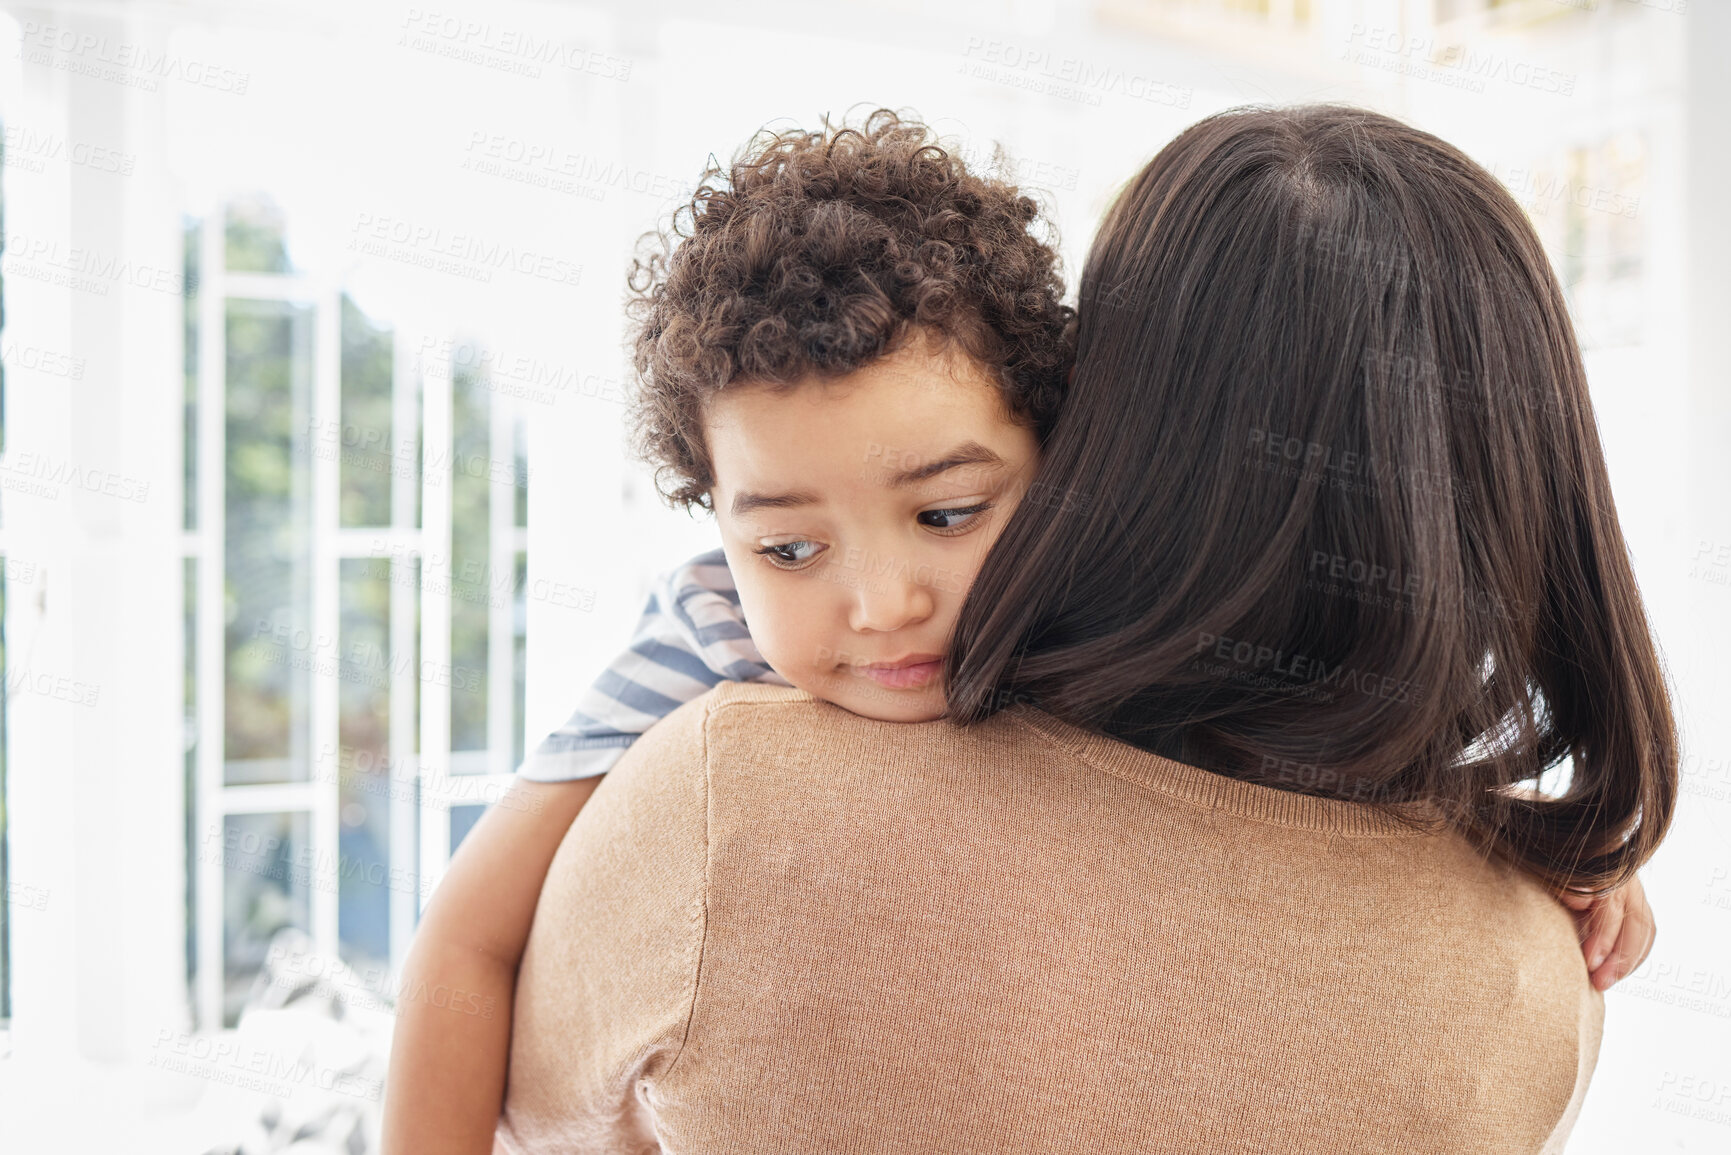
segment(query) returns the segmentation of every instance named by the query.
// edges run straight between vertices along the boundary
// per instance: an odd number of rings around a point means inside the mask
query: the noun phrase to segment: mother
[[[553,862],[520,980],[502,1145],[529,1150],[859,1150],[1560,1151],[1596,1061],[1603,1010],[1554,889],[1599,889],[1631,876],[1666,830],[1677,782],[1666,695],[1614,513],[1579,357],[1556,282],[1517,206],[1484,171],[1438,139],[1360,109],[1223,113],[1186,130],[1129,185],[1109,213],[1085,268],[1073,394],[1045,449],[1040,481],[1077,500],[1022,504],[992,549],[957,626],[947,672],[953,722],[900,726],[856,718],[792,689],[726,685],[657,725],[597,791]],[[1566,790],[1541,795],[1530,784],[1567,758]]]

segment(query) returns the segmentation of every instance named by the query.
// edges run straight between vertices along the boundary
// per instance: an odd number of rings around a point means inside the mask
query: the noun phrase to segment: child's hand
[[[1637,968],[1648,956],[1656,935],[1656,923],[1638,876],[1610,893],[1597,897],[1572,893],[1560,894],[1559,899],[1574,912],[1578,933],[1593,985],[1602,992]]]

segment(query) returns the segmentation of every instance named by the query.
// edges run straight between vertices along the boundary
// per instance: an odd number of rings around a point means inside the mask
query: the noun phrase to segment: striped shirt
[[[657,721],[725,680],[789,686],[765,661],[750,637],[723,550],[717,547],[658,577],[631,642],[584,693],[571,717],[537,746],[517,772],[534,781],[562,781],[604,774],[620,758],[633,741]]]

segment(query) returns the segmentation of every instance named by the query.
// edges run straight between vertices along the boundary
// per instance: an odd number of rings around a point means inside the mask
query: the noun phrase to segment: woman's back
[[[662,721],[610,773],[567,836],[544,889],[518,990],[502,1148],[526,1151],[916,1151],[1560,1151],[1597,1057],[1604,1002],[1589,982],[1569,915],[1529,877],[1478,857],[1459,836],[1422,834],[1370,808],[1253,786],[1175,763],[1019,707],[971,728],[867,721],[794,690],[727,684]]]

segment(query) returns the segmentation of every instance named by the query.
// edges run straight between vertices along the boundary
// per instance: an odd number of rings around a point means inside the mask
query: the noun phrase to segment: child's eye
[[[765,546],[755,549],[755,553],[766,558],[769,563],[779,568],[790,569],[801,569],[824,548],[810,541],[796,541]],[[801,550],[810,550],[813,552],[801,554]]]
[[[968,527],[978,520],[978,515],[992,508],[990,501],[976,505],[958,508],[929,510],[923,511],[917,516],[922,524],[941,531],[959,531]]]

